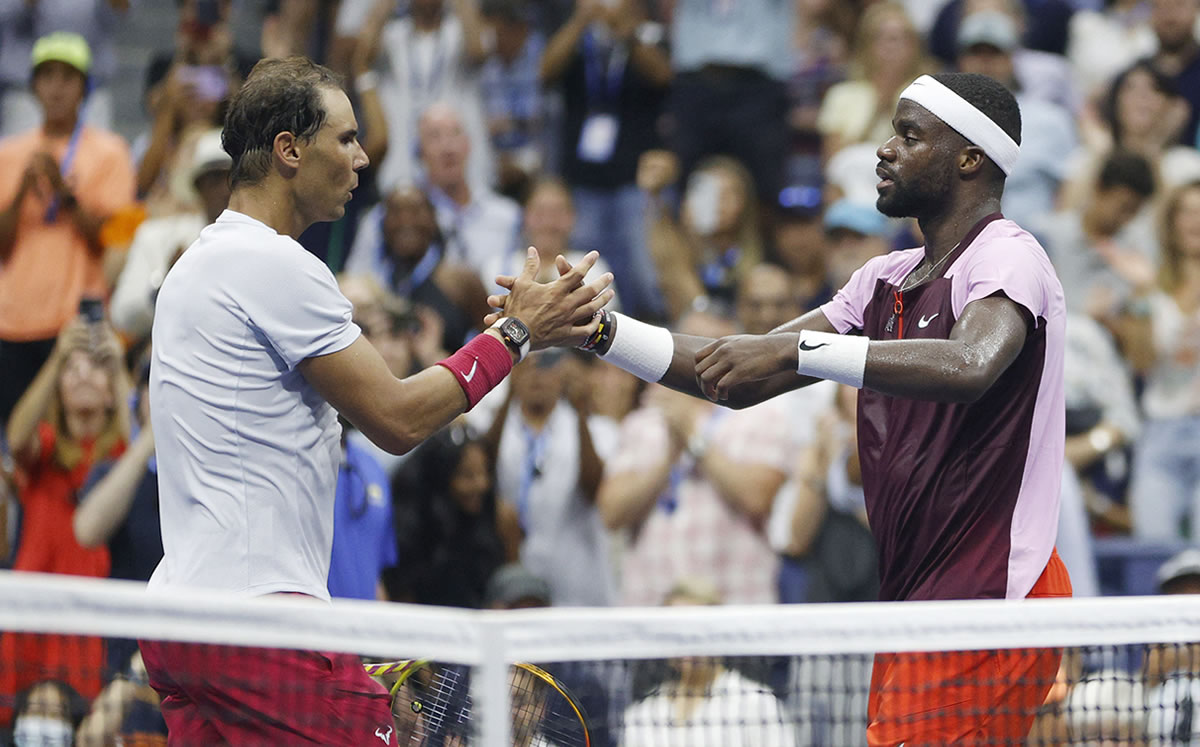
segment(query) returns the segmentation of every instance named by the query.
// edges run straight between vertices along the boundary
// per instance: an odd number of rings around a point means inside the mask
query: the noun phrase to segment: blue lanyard
[[[432,244],[415,266],[406,277],[398,277],[395,262],[388,253],[383,226],[384,214],[381,210],[379,217],[379,245],[377,249],[377,256],[386,266],[390,264],[391,270],[390,274],[392,290],[396,295],[407,298],[430,278],[442,259],[443,249],[440,244]]]
[[[85,104],[81,104],[77,116],[77,120],[68,144],[67,150],[60,168],[60,172],[64,181],[70,170],[77,151],[79,141],[83,127],[83,117]],[[53,223],[57,218],[59,207],[58,197],[55,196],[48,207],[45,216],[45,223]]]
[[[695,469],[696,464],[694,459],[688,454],[683,454],[674,464],[669,474],[667,487],[660,495],[657,502],[658,508],[668,514],[672,514],[679,506],[679,489],[687,475]],[[728,409],[717,407],[701,427],[704,435],[709,438],[717,426],[729,413]]]
[[[583,36],[583,55],[586,90],[590,109],[616,109],[623,82],[627,53],[623,46],[614,46],[608,54],[607,65],[600,54],[592,32],[588,29]]]
[[[528,524],[529,496],[535,481],[542,477],[545,455],[549,442],[549,432],[548,424],[542,428],[541,432],[535,433],[522,419],[521,426],[526,443],[526,452],[524,462],[524,469],[518,496],[517,507],[519,524],[523,531],[527,531]]]

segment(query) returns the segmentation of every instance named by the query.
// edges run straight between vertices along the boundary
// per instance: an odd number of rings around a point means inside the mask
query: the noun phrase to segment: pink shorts
[[[358,656],[283,649],[234,647],[186,643],[141,641],[140,646],[151,684],[162,699],[162,712],[169,730],[169,745],[255,744],[397,745],[387,690],[366,674]]]

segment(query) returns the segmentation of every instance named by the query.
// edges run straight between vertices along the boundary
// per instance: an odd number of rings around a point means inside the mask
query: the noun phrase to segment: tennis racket
[[[446,747],[467,743],[471,735],[472,705],[469,693],[468,671],[466,667],[443,664],[429,660],[417,659],[365,664],[366,673],[378,679],[390,690],[392,712],[400,744],[422,747]],[[514,663],[509,672],[512,744],[516,747],[591,747],[587,716],[579,701],[562,682],[541,668],[527,663]]]

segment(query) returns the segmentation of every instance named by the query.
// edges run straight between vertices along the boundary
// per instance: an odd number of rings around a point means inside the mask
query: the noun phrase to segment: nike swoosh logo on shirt
[[[927,327],[930,322],[941,314],[939,312],[927,318],[923,315],[918,322],[918,327],[923,328]]]
[[[799,350],[804,351],[811,351],[829,345],[829,343],[821,343],[814,345],[808,345],[806,342],[802,341],[799,344]]]
[[[471,382],[476,371],[478,363],[478,360],[476,359],[471,367],[470,372],[463,374],[465,382]]]

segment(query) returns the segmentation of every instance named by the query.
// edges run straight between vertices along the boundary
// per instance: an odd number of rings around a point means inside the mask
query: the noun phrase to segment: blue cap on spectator
[[[887,229],[887,219],[872,205],[859,203],[843,199],[834,203],[826,210],[824,218],[824,226],[826,231],[832,231],[838,229],[845,229],[867,236],[881,236],[885,234]]]
[[[815,218],[821,216],[823,194],[822,189],[818,186],[810,184],[793,184],[781,190],[778,201],[780,212],[784,218],[790,217],[805,219]]]

